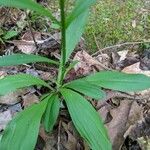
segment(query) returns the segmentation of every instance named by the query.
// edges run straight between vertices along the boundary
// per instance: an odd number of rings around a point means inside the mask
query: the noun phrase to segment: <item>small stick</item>
[[[27,15],[27,20],[30,32],[33,40],[36,47],[36,49],[38,49],[38,45],[35,39],[31,25],[27,12],[25,10],[26,17]]]
[[[94,33],[92,33],[95,41],[96,47],[97,45],[98,51],[101,55],[102,54],[101,50],[99,46],[98,42]]]
[[[57,150],[60,150],[60,143],[61,139],[60,136],[61,132],[60,134],[62,121],[60,119],[58,129],[58,133],[57,146]]]
[[[104,49],[101,49],[95,53],[91,55],[94,56],[99,55],[100,54],[104,51],[109,49],[118,48],[122,46],[133,45],[135,45],[143,43],[150,43],[150,41],[144,41],[140,42],[129,42],[115,45],[103,48]]]

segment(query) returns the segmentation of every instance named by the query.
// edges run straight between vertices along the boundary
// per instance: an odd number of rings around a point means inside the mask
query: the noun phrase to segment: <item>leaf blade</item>
[[[54,64],[58,65],[59,64],[55,61],[48,59],[48,58],[36,55],[19,54],[18,54],[15,54],[11,55],[7,55],[0,57],[0,67],[7,66],[19,65],[27,63],[40,62],[48,62],[46,63]]]
[[[96,1],[97,0],[77,0],[75,8],[73,10],[69,15],[67,19],[67,22],[66,27],[68,27],[71,23],[74,19],[75,21],[75,17],[76,18],[79,16],[93,5]]]
[[[70,82],[64,85],[66,86],[63,87],[67,87],[75,90],[83,94],[93,98],[97,100],[104,99],[106,96],[105,92],[98,87],[99,86],[94,85],[87,81],[83,79],[77,79],[79,80],[75,80]]]
[[[19,74],[17,75],[13,75],[7,76],[1,79],[0,80],[0,95],[3,95],[7,93],[12,92],[18,89],[26,87],[35,85],[39,85],[44,86],[50,88],[48,84],[44,81],[38,78],[28,74]]]
[[[54,124],[55,124],[59,114],[60,105],[60,101],[58,97],[58,95],[51,95],[49,98],[49,99],[45,112],[43,117],[43,121],[44,127],[47,132],[50,132],[53,128]]]
[[[144,90],[148,88],[150,88],[150,78],[144,75],[140,74],[127,74],[115,71],[101,71],[103,72],[99,72],[86,77],[84,79],[98,86],[110,89],[126,92],[131,92],[137,91]]]
[[[105,150],[103,149],[111,150],[111,145],[109,141],[108,140],[106,131],[103,125],[103,124],[94,108],[91,105],[91,104],[80,95],[79,94],[68,89],[62,89],[61,92],[64,98],[68,108],[70,114],[73,122],[78,131],[81,135],[89,144],[92,149],[97,150]]]
[[[41,15],[48,17],[54,22],[57,24],[59,24],[59,23],[49,10],[46,9],[37,3],[31,0],[1,0],[0,3],[1,6],[12,7],[23,9],[29,9],[36,12]]]
[[[40,123],[41,118],[43,114],[47,104],[47,100],[46,99],[41,102],[41,103],[33,105],[16,115],[16,116],[8,125],[5,130],[1,140],[0,143],[0,149],[11,150],[9,149],[20,150],[33,150],[35,146],[38,135]]]
[[[87,20],[89,12],[87,9],[86,11],[81,14],[75,19],[74,20],[68,27],[66,30],[66,61],[67,61],[74,49],[76,45],[79,41],[81,37],[85,27]]]

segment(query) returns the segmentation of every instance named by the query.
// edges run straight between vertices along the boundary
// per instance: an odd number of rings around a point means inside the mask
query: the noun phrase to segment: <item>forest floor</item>
[[[73,72],[82,76],[94,71],[109,70],[116,70],[128,73],[141,73],[150,76],[150,0],[101,0],[92,8],[90,13],[89,22],[86,27],[83,37],[76,48],[76,52],[72,54],[72,59],[77,60],[81,62],[74,68]],[[92,103],[95,108],[101,116],[108,131],[114,150],[149,150],[150,148],[150,96],[150,90],[146,90],[142,92],[134,93],[125,93],[108,90],[106,88],[107,97],[102,101]],[[33,12],[20,10],[11,8],[0,8],[0,55],[9,55],[15,53],[38,54],[48,57],[59,59],[60,57],[60,36],[59,31],[55,25],[45,18]],[[88,150],[89,148],[87,144],[81,139],[74,128],[66,109],[62,109],[60,116],[55,126],[54,131],[50,134],[45,133],[43,129],[40,129],[39,138],[37,143],[36,150],[57,150],[59,146],[61,150]],[[1,133],[5,129],[6,125],[14,116],[18,112],[31,105],[31,104],[39,102],[39,98],[45,89],[32,87],[32,88],[20,90],[9,94],[5,96],[0,96],[0,129]],[[35,75],[47,81],[54,78],[58,72],[54,66],[48,66],[44,64],[32,64],[30,65],[22,65],[18,67],[14,67],[0,68],[0,78],[11,74],[24,73]],[[59,10],[56,0],[38,0],[41,4],[53,10],[55,16],[59,17]],[[72,7],[72,2],[68,1],[68,12]],[[71,73],[68,78],[73,78],[74,74]],[[33,39],[34,38],[37,42],[36,45]],[[38,49],[36,46],[38,43]]]

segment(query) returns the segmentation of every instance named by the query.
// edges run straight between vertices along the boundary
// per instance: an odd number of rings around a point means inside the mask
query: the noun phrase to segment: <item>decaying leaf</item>
[[[23,97],[23,105],[24,107],[28,107],[33,104],[36,103],[40,102],[39,101],[39,98],[34,94],[28,94],[24,96]]]
[[[20,100],[19,97],[20,96],[26,93],[26,90],[17,90],[17,91],[9,93],[3,96],[0,96],[0,103],[5,104],[12,104],[16,103]]]
[[[108,133],[112,143],[113,149],[116,150],[120,148],[124,141],[124,137],[123,136],[126,130],[126,126],[128,119],[128,115],[130,111],[131,105],[132,102],[128,100],[123,100],[125,101],[121,101],[120,106],[117,108],[112,109],[110,112],[111,116],[112,116],[112,120],[108,123],[106,125],[107,130],[108,128]]]
[[[134,64],[124,68],[122,71],[122,72],[136,74],[143,74],[149,76],[150,76],[150,71],[141,70],[140,67],[140,62],[138,62]]]
[[[12,115],[13,116],[11,111],[10,110],[6,110],[8,111],[5,111],[1,113],[0,114],[0,131],[4,130],[9,121],[12,119]]]
[[[102,65],[99,61],[95,59],[91,56],[85,51],[80,51],[78,52],[77,52],[73,60],[75,61],[79,61],[79,63],[76,63],[78,64],[74,67],[75,71],[82,75],[86,75],[97,70],[98,71],[102,70],[104,69]]]
[[[11,42],[16,46],[17,46],[17,48],[21,51],[26,54],[31,54],[36,52],[36,47],[35,43],[33,39],[33,37],[34,35],[35,40],[41,40],[41,33],[37,32],[33,32],[33,35],[32,35],[30,31],[28,31],[22,36],[21,40],[15,40]]]

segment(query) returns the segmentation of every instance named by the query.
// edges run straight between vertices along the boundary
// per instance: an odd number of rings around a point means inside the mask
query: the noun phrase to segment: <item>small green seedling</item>
[[[3,95],[21,88],[36,85],[44,86],[49,89],[49,93],[43,96],[42,97],[40,103],[32,105],[16,115],[12,121],[8,125],[3,133],[0,143],[0,150],[33,150],[36,144],[40,125],[41,123],[47,132],[51,132],[58,117],[61,108],[59,104],[63,101],[66,105],[74,125],[79,133],[93,150],[111,150],[111,144],[105,128],[100,117],[94,108],[83,96],[84,95],[91,97],[97,100],[99,100],[105,97],[105,92],[100,88],[104,88],[127,92],[143,90],[150,88],[150,78],[146,76],[137,74],[128,74],[112,71],[101,71],[79,79],[64,84],[64,79],[69,70],[74,64],[70,64],[69,67],[66,67],[69,58],[80,38],[83,32],[89,13],[90,6],[94,4],[96,0],[76,0],[76,3],[71,13],[66,14],[65,9],[65,0],[60,0],[61,20],[60,22],[53,16],[51,12],[40,5],[31,0],[0,0],[0,5],[10,7],[15,7],[23,9],[29,9],[51,19],[52,23],[57,24],[61,30],[61,58],[59,62],[40,56],[34,55],[16,54],[8,56],[4,56],[0,58],[0,67],[7,66],[18,65],[22,64],[40,62],[44,62],[58,66],[58,75],[55,81],[56,86],[51,88],[51,85],[40,79],[31,75],[24,74],[12,75],[0,79],[0,95]]]

